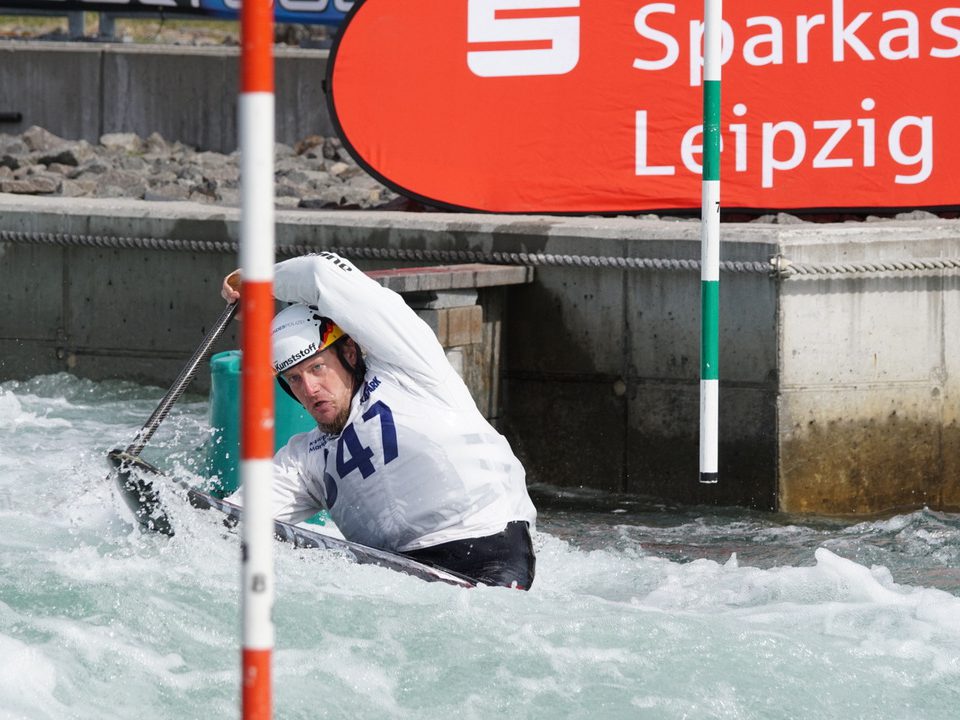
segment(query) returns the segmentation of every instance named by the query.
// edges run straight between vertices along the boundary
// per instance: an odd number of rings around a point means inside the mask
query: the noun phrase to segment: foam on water
[[[537,488],[541,512],[537,580],[530,594],[490,588],[467,590],[421,581],[374,567],[354,565],[338,555],[276,545],[275,717],[289,718],[487,718],[504,714],[523,718],[955,718],[960,697],[960,599],[955,575],[960,522],[956,516],[922,511],[875,522],[845,523],[749,513],[650,506],[633,499]],[[142,534],[133,527],[107,476],[106,451],[130,441],[163,392],[126,383],[93,383],[57,374],[0,388],[0,718],[207,718],[236,716],[239,681],[238,539],[212,515],[191,510],[164,489],[177,534],[173,539]],[[179,404],[144,456],[190,474],[209,435],[201,397]]]

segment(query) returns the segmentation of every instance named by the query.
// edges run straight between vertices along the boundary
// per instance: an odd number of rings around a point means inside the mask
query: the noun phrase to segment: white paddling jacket
[[[366,364],[364,384],[352,398],[347,424],[339,435],[326,434],[318,428],[294,436],[274,457],[273,514],[278,520],[296,523],[325,508],[347,540],[393,551],[410,551],[453,541],[496,534],[513,520],[527,521],[533,530],[536,512],[526,490],[525,471],[506,440],[483,417],[430,327],[396,293],[379,285],[346,260],[332,253],[290,259],[276,265],[275,294],[279,300],[316,305],[321,314],[332,319],[361,346]]]

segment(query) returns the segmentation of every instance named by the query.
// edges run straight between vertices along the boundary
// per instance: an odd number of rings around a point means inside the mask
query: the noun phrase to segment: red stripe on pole
[[[272,2],[268,0],[245,0],[241,10],[241,92],[274,92],[274,71],[272,57],[273,34],[274,30]]]
[[[242,652],[243,656],[242,660],[243,666],[242,700],[244,713],[244,720],[270,720],[272,711],[271,684],[270,679],[272,650],[254,650],[244,648]]]
[[[269,337],[274,305],[271,282],[257,282],[247,281],[243,283],[241,300],[242,324],[242,384],[241,460],[268,459],[273,457],[274,437],[274,384]]]

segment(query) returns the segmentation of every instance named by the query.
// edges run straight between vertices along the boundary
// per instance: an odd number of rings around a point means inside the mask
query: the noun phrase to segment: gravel
[[[225,154],[198,150],[179,142],[169,142],[155,132],[145,139],[133,133],[112,133],[103,135],[97,144],[61,138],[40,127],[33,126],[19,135],[0,134],[0,192],[71,197],[125,197],[156,201],[186,200],[228,206],[240,206],[239,152]],[[294,148],[278,142],[275,147],[275,173],[276,205],[283,208],[342,209],[371,209],[395,204],[399,197],[364,171],[347,152],[338,138],[313,135],[299,141]]]

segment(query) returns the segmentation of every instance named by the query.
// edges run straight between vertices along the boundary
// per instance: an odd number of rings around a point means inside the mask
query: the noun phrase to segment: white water
[[[683,718],[950,719],[960,716],[960,517],[923,511],[876,522],[845,524],[736,511],[680,510],[640,503],[636,499],[535,488],[541,511],[537,580],[531,593],[485,588],[466,590],[422,581],[322,553],[276,545],[275,718]],[[169,502],[178,533],[173,539],[143,535],[132,527],[107,477],[106,451],[130,441],[163,392],[126,383],[95,383],[58,375],[0,386],[0,718],[236,718],[239,681],[238,540],[209,515]],[[205,401],[179,403],[143,456],[188,476],[207,435]]]

